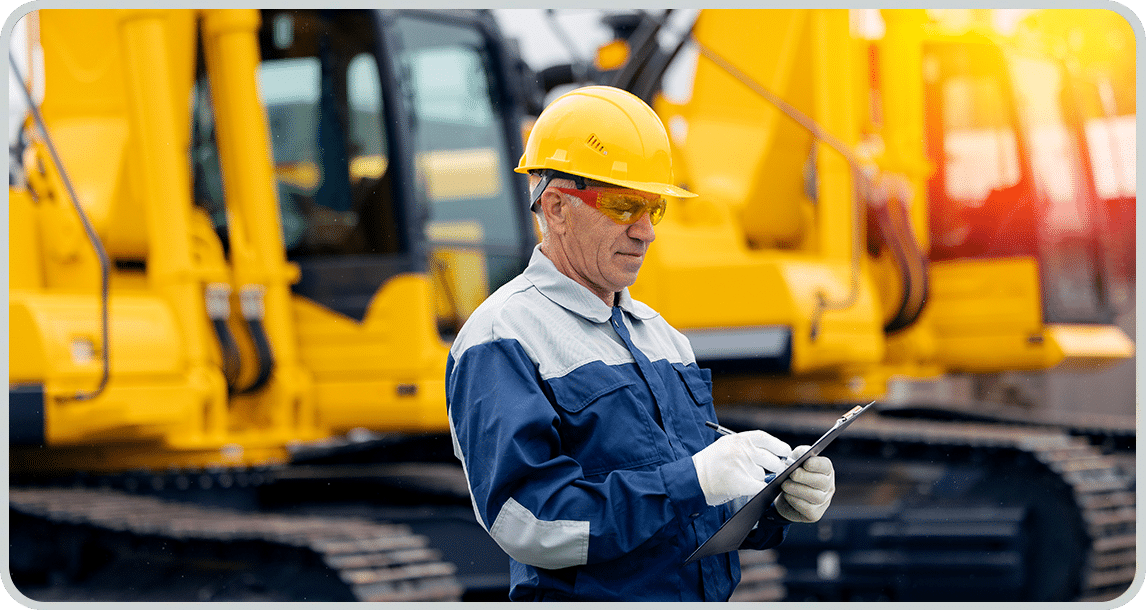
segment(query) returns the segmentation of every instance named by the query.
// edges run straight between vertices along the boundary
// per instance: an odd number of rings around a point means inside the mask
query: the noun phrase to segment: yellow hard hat
[[[660,119],[644,101],[629,92],[611,86],[588,86],[573,90],[554,100],[539,116],[530,133],[516,173],[540,172],[551,177],[580,177],[649,193],[682,198],[696,195],[674,184],[668,135]],[[544,189],[545,181],[533,199]]]

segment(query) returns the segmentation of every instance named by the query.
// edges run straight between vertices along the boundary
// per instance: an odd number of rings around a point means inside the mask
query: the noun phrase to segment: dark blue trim
[[[11,445],[45,445],[45,420],[44,411],[45,399],[43,385],[22,385],[10,386],[9,411],[9,441]]]

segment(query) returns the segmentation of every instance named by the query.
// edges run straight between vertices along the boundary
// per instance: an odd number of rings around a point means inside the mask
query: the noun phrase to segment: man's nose
[[[651,221],[649,212],[645,211],[642,215],[639,220],[629,226],[627,233],[631,238],[639,240],[643,242],[649,243],[655,240],[655,231]]]

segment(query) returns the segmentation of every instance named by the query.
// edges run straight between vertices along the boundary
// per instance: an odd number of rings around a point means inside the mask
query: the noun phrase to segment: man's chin
[[[633,285],[637,279],[637,274],[635,271],[631,273],[624,273],[618,274],[616,285],[622,288],[625,288]]]

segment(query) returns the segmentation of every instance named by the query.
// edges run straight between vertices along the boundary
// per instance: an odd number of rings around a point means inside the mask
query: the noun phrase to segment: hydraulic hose
[[[275,361],[263,320],[265,313],[263,297],[265,290],[261,285],[245,285],[240,291],[240,299],[242,314],[247,324],[248,330],[256,348],[258,361],[258,373],[254,381],[247,387],[238,391],[238,394],[251,394],[260,390],[268,383],[275,366]]]
[[[885,176],[874,185],[869,207],[869,221],[874,223],[899,273],[903,291],[897,311],[884,326],[884,332],[891,333],[907,328],[918,319],[928,298],[929,284],[926,259],[914,238],[905,206],[910,196],[910,186],[899,177]]]
[[[228,391],[233,393],[236,389],[241,367],[241,357],[237,342],[227,323],[230,313],[230,287],[221,283],[211,283],[206,288],[206,305],[208,316],[211,321],[222,352],[222,371],[227,385]]]

